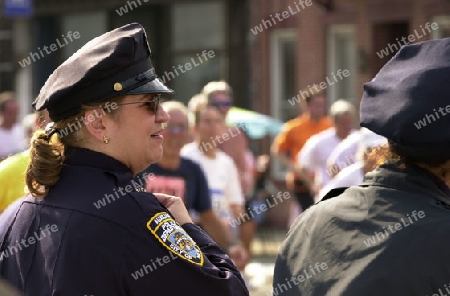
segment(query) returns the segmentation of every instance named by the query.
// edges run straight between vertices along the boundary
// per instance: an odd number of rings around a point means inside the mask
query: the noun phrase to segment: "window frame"
[[[343,34],[352,35],[352,40],[351,51],[347,53],[349,57],[350,63],[349,67],[345,68],[350,72],[350,76],[344,78],[345,80],[349,80],[350,86],[349,85],[350,94],[348,94],[344,97],[338,96],[338,90],[336,85],[340,82],[328,86],[326,90],[327,96],[328,106],[331,106],[332,103],[339,99],[346,99],[356,106],[358,102],[356,97],[357,73],[357,68],[358,60],[356,44],[356,28],[355,24],[333,24],[328,27],[327,34],[327,74],[331,80],[332,74],[338,70],[337,61],[338,57],[337,50],[336,37]]]
[[[296,29],[280,29],[272,31],[270,38],[270,82],[271,86],[270,103],[270,112],[271,116],[277,119],[281,119],[282,105],[281,99],[283,92],[282,87],[282,83],[284,76],[282,69],[282,64],[283,58],[281,49],[283,41],[292,40],[297,44],[298,38]],[[287,172],[286,167],[281,164],[277,159],[274,159],[273,164],[271,167],[271,174],[275,180],[284,180]],[[271,141],[272,143],[275,137],[271,137]],[[297,48],[297,57],[299,52]],[[297,81],[297,76],[295,80]]]

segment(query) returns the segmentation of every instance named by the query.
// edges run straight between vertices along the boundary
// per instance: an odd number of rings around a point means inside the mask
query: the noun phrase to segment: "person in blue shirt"
[[[209,295],[232,296],[249,295],[242,277],[228,255],[199,227],[193,223],[181,198],[160,193],[149,194],[141,185],[143,180],[135,181],[134,176],[162,157],[163,127],[170,117],[159,105],[159,95],[173,92],[158,79],[150,58],[151,53],[144,28],[139,24],[133,23],[111,31],[91,40],[56,69],[43,86],[33,105],[37,112],[47,108],[51,121],[44,130],[35,132],[31,141],[30,160],[26,175],[26,182],[30,195],[14,204],[14,208],[7,209],[0,217],[0,275],[27,296],[107,295],[112,296],[173,295]]]
[[[164,135],[163,150],[163,155],[159,162],[151,165],[138,175],[137,180],[146,173],[146,188],[148,192],[158,192],[181,197],[194,222],[202,226],[205,230],[225,251],[231,243],[231,237],[227,227],[213,210],[208,185],[203,171],[199,165],[191,160],[181,156],[180,155],[181,148],[187,143],[189,126],[188,123],[188,109],[181,102],[173,101],[169,101],[161,104],[162,108],[169,114],[170,119],[162,134]]]

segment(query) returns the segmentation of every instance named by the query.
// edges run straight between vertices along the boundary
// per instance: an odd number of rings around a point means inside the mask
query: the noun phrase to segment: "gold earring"
[[[109,138],[107,136],[103,136],[103,142],[106,144],[110,143],[109,142]]]

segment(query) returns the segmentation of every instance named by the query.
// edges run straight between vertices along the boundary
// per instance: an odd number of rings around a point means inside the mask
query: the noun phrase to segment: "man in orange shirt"
[[[323,93],[310,93],[305,99],[305,112],[296,118],[285,123],[281,132],[275,139],[271,149],[272,155],[276,157],[288,168],[288,172],[286,176],[286,184],[288,189],[294,192],[299,203],[303,211],[310,207],[314,202],[310,189],[297,173],[295,173],[295,168],[296,158],[298,153],[306,142],[310,137],[333,126],[332,120],[326,116],[326,99]]]

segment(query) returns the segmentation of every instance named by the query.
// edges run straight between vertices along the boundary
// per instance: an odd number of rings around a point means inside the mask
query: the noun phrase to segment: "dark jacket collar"
[[[376,185],[383,187],[423,194],[431,198],[435,198],[449,206],[450,206],[450,190],[444,182],[436,176],[429,172],[423,169],[413,165],[407,165],[403,168],[396,163],[392,161],[382,165],[373,171],[366,174],[361,185],[365,186]]]
[[[128,184],[133,177],[133,175],[131,171],[126,165],[112,157],[102,153],[87,149],[83,148],[72,148],[74,147],[66,149],[66,158],[64,163],[67,165],[84,166],[93,168],[98,169],[104,172],[107,172],[115,176],[119,186],[126,183]]]

